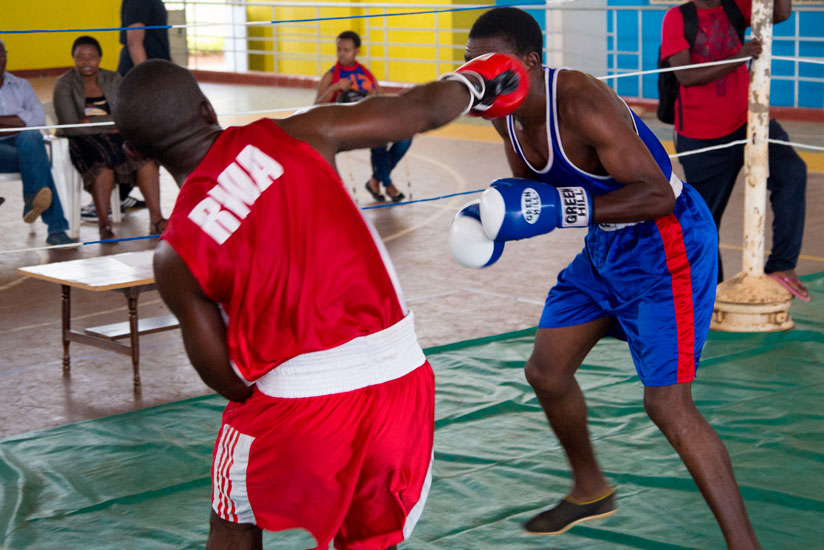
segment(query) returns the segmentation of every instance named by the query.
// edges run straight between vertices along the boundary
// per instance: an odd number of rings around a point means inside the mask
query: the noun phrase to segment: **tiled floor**
[[[177,331],[145,336],[141,340],[142,397],[133,396],[128,357],[73,343],[71,378],[61,376],[60,291],[56,285],[24,278],[15,270],[21,266],[151,248],[153,241],[136,241],[114,245],[89,245],[74,251],[0,253],[0,436],[112,414],[202,394],[208,391],[189,365]],[[447,247],[448,228],[454,211],[472,197],[458,197],[445,200],[366,211],[365,216],[373,222],[384,239],[398,271],[407,299],[416,314],[418,334],[425,347],[535,326],[546,294],[559,272],[580,249],[584,230],[557,231],[542,238],[508,244],[502,260],[484,271],[471,271],[456,266]],[[414,199],[484,188],[495,178],[508,175],[501,145],[491,138],[487,123],[471,120],[415,139],[409,154],[395,173],[397,186]],[[309,105],[314,98],[314,91],[205,83],[203,87],[219,113]],[[810,173],[807,203],[806,237],[798,270],[802,274],[824,271],[824,242],[818,238],[824,227],[824,173]],[[34,233],[19,219],[22,206],[19,182],[0,183],[0,193],[7,201],[0,209],[0,228],[5,236],[2,250],[13,250],[44,245],[46,230],[40,221],[32,225]],[[117,322],[125,319],[125,303],[121,294],[95,294],[76,290],[73,295],[73,325],[79,327]],[[721,232],[722,253],[728,275],[741,270],[743,186],[739,184],[730,203]],[[337,164],[343,180],[361,206],[369,206],[363,184],[369,176],[368,152],[356,151],[341,156]],[[129,212],[115,232],[121,237],[144,235],[148,224],[147,211]],[[787,123],[787,127],[794,141],[822,144],[821,124]],[[166,311],[155,291],[140,296],[140,316],[154,315]],[[161,183],[164,213],[171,212],[178,189],[164,172]],[[53,79],[35,79],[37,92],[47,101]],[[96,225],[86,223],[81,230],[82,240],[94,240],[97,235]],[[671,130],[646,117],[659,136],[666,140]],[[223,117],[223,124],[241,124],[258,116]]]

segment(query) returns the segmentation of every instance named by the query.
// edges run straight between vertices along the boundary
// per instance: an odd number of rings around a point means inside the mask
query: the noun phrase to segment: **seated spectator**
[[[136,160],[125,154],[123,147],[123,139],[115,128],[107,126],[84,127],[61,129],[59,135],[68,136],[72,163],[82,176],[84,187],[92,196],[97,214],[100,239],[110,239],[114,237],[109,219],[110,207],[110,198],[114,184],[132,184],[135,180],[146,201],[150,217],[149,234],[161,234],[167,221],[162,217],[160,206],[158,165],[152,161]],[[97,40],[89,36],[82,36],[73,41],[72,52],[75,68],[59,77],[56,82],[53,94],[54,107],[59,124],[70,124],[109,121],[112,109],[122,77],[118,73],[99,68],[102,50]]]
[[[51,172],[51,164],[47,154],[42,134],[36,130],[20,130],[22,131],[0,133],[0,173],[20,173],[23,185],[24,210],[22,219],[27,223],[32,223],[40,216],[48,228],[47,243],[53,245],[71,244],[78,241],[70,238],[66,232],[69,226],[62,209]],[[21,128],[45,125],[45,115],[42,105],[29,82],[5,72],[7,61],[7,52],[4,41],[0,40],[0,128]]]
[[[361,42],[359,35],[353,31],[344,31],[337,36],[337,62],[321,79],[316,97],[315,104],[334,102],[339,103],[352,103],[379,92],[377,81],[370,71],[364,66],[357,62],[356,58],[359,53]],[[382,183],[387,193],[393,202],[399,202],[406,196],[394,186],[390,176],[392,171],[410,147],[412,139],[408,139],[370,149],[373,174],[365,187],[375,201],[384,202],[386,197],[379,191]]]

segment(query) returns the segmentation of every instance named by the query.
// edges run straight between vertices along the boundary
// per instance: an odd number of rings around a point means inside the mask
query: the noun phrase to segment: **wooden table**
[[[69,346],[72,341],[110,350],[125,355],[132,355],[134,391],[140,394],[141,384],[139,369],[139,335],[174,329],[179,326],[176,317],[170,315],[138,320],[137,307],[138,296],[141,292],[156,289],[152,265],[152,250],[23,267],[18,270],[23,274],[62,285],[62,316],[63,374],[70,374],[70,363]],[[106,291],[121,291],[126,297],[129,315],[128,321],[102,326],[85,328],[82,332],[71,330],[71,287],[97,292]],[[129,337],[129,345],[117,341]]]

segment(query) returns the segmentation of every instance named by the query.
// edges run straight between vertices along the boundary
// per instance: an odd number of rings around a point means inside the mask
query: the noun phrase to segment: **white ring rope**
[[[737,145],[746,144],[748,140],[746,139],[742,139],[713,146],[710,146],[677,154],[669,155],[670,158],[677,158],[712,151],[732,147]]]
[[[601,80],[606,80],[675,71],[733,63],[739,63],[753,58],[750,57],[740,58],[672,67],[595,77]],[[25,127],[25,130],[39,130],[62,129],[101,126],[113,126],[115,122],[103,122],[31,126]],[[247,116],[249,115],[296,111],[313,107],[311,106],[267,109],[245,111],[233,113],[225,113],[217,116],[221,117]],[[772,59],[787,60],[824,64],[824,60],[819,61],[803,58],[774,57]],[[0,128],[0,134],[23,131],[21,127],[15,128]]]
[[[804,144],[794,142],[772,139],[767,139],[768,143],[784,145],[802,148],[814,150],[819,151],[824,151],[824,147]]]
[[[629,77],[650,74],[669,72],[684,70],[695,68],[734,63],[738,63],[752,59],[752,56],[737,58],[717,61],[678,66],[674,67],[662,68],[626,73],[624,73],[595,77],[600,80],[606,80],[625,77]]]
[[[773,61],[774,60],[789,61],[793,61],[805,63],[818,64],[824,64],[824,59],[802,58],[795,57],[777,56],[772,56]]]

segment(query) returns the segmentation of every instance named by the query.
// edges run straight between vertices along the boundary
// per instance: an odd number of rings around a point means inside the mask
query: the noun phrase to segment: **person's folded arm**
[[[236,373],[231,365],[226,338],[226,330],[218,305],[205,295],[196,279],[174,248],[165,241],[161,241],[156,248],[154,256],[154,269],[158,290],[165,303],[178,318],[186,351],[190,361],[206,385],[231,401],[244,401],[253,391]]]

